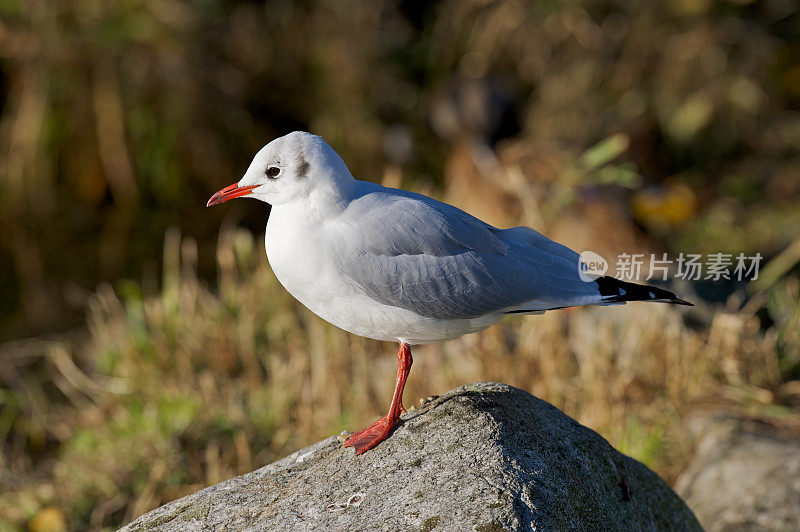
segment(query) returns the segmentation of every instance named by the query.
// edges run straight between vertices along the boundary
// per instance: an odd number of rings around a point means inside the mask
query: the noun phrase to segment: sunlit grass
[[[24,391],[37,416],[3,421],[15,438],[29,438],[21,445],[35,448],[51,438],[62,442],[51,462],[52,477],[33,475],[21,489],[0,495],[0,513],[11,523],[22,523],[50,504],[64,510],[69,521],[97,528],[126,521],[164,502],[270,462],[312,442],[345,429],[354,430],[383,414],[391,395],[395,366],[394,345],[359,338],[329,325],[295,302],[278,283],[265,260],[262,241],[241,230],[221,234],[218,249],[219,293],[211,292],[195,275],[196,250],[192,240],[169,231],[165,243],[163,290],[144,296],[132,289],[124,298],[107,286],[98,291],[90,311],[89,338],[76,345],[54,342],[40,347],[42,369],[53,381]],[[761,331],[754,315],[717,313],[706,327],[687,328],[680,310],[666,305],[629,305],[623,307],[574,309],[532,317],[508,319],[481,333],[415,350],[415,362],[406,391],[406,403],[477,380],[498,380],[529,390],[595,430],[624,452],[645,462],[670,481],[683,468],[692,444],[681,419],[688,410],[712,401],[765,415],[797,416],[773,403],[772,390],[782,382],[776,342],[786,342],[788,330]],[[781,306],[798,318],[785,299],[798,294],[783,290]],[[4,389],[3,403],[10,406],[18,397]],[[47,397],[55,393],[67,399],[54,407]]]
[[[0,338],[13,339],[0,345],[0,529],[98,529],[117,525],[164,501],[254,468],[343,428],[355,430],[386,412],[394,377],[395,347],[340,332],[301,307],[279,285],[266,264],[260,240],[245,232],[223,232],[217,251],[219,279],[208,286],[197,278],[212,275],[211,244],[222,217],[238,218],[243,210],[207,211],[200,207],[218,186],[233,182],[262,143],[294,127],[323,134],[360,178],[433,191],[493,224],[527,224],[581,251],[757,252],[772,258],[741,313],[702,306],[689,310],[652,305],[570,310],[508,320],[480,334],[416,350],[405,403],[479,379],[504,381],[538,394],[672,480],[684,465],[692,444],[685,425],[686,412],[712,405],[797,428],[800,393],[800,290],[797,272],[800,227],[796,61],[791,58],[792,33],[746,2],[637,3],[448,1],[435,3],[357,2],[66,2],[55,8],[40,0],[0,2],[0,146]],[[520,130],[492,145],[491,111],[508,89]],[[173,230],[166,237],[163,280],[139,283],[140,270],[161,265],[152,255],[168,226],[178,224],[199,237],[198,246]],[[42,335],[79,324],[86,299],[92,300],[87,330]],[[98,279],[115,279],[132,277],[92,292]],[[399,131],[409,150],[390,146]]]

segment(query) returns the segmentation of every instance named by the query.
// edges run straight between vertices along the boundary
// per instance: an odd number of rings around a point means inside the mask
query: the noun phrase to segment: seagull
[[[447,340],[487,328],[506,315],[537,314],[550,310],[587,305],[614,305],[634,301],[656,301],[691,306],[672,292],[653,286],[633,284],[607,276],[588,278],[581,274],[581,255],[527,227],[498,229],[453,206],[423,195],[355,179],[340,156],[321,137],[305,132],[293,132],[269,142],[255,156],[241,180],[215,193],[207,203],[207,207],[240,197],[254,198],[272,205],[266,228],[265,244],[267,259],[278,280],[296,299],[321,318],[350,333],[377,340],[399,342],[396,383],[388,413],[368,427],[351,435],[343,444],[361,454],[388,438],[400,423],[403,390],[412,364],[411,346]]]

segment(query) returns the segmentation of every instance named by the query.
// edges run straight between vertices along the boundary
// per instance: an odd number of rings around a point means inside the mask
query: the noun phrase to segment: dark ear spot
[[[301,161],[298,167],[297,174],[298,174],[298,178],[302,178],[301,179],[306,177],[310,166],[309,164],[305,159],[301,158]]]

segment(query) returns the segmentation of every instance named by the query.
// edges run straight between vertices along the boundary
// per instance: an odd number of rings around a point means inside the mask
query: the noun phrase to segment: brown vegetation
[[[405,403],[475,380],[499,380],[531,391],[602,434],[614,445],[673,480],[692,449],[682,419],[686,411],[711,403],[797,431],[800,424],[800,282],[800,173],[800,58],[796,53],[798,8],[789,2],[603,2],[441,1],[423,9],[406,2],[185,2],[170,0],[135,2],[25,0],[0,4],[0,339],[0,529],[98,529],[116,526],[157,504],[259,466],[331,433],[360,427],[385,411],[394,372],[392,347],[339,332],[300,306],[279,285],[267,266],[261,237],[267,211],[251,201],[209,212],[202,207],[211,192],[236,180],[260,145],[297,127],[323,135],[343,156],[356,176],[434,194],[500,225],[527,224],[579,250],[585,247],[613,256],[621,252],[759,252],[771,261],[756,284],[708,283],[680,288],[698,307],[688,311],[656,305],[571,310],[508,320],[480,334],[417,350]]]

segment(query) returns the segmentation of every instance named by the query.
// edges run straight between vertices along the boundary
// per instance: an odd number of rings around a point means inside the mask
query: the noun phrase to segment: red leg
[[[395,395],[397,392],[397,387],[400,386],[399,399],[399,408],[400,414],[406,414],[407,412],[403,404],[403,391],[407,377],[410,372],[411,366],[413,362],[410,346],[401,342],[399,346],[397,357],[398,357],[398,370],[396,378],[395,391]],[[404,373],[401,380],[401,367]],[[393,394],[393,402],[395,396]]]
[[[351,435],[344,443],[344,447],[353,447],[358,455],[374,447],[387,438],[399,424],[401,412],[405,412],[402,403],[403,390],[413,361],[410,346],[401,342],[398,351],[398,367],[395,388],[391,404],[387,415],[381,418],[365,429]]]
[[[413,362],[410,345],[400,342],[397,356],[398,358],[398,370],[396,380],[395,391],[393,395],[393,403],[396,395],[399,403],[399,414],[405,414],[407,412],[403,404],[403,390]],[[401,370],[403,373],[401,382]],[[399,386],[399,394],[396,392]]]

